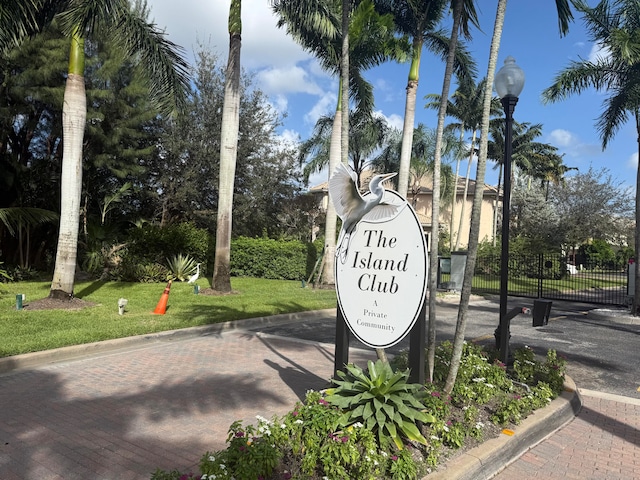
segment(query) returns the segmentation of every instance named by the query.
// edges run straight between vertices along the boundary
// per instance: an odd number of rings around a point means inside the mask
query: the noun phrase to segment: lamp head
[[[496,73],[494,81],[495,90],[500,98],[504,98],[508,96],[518,97],[522,91],[525,81],[524,73],[520,67],[516,65],[515,60],[512,56],[508,56],[505,60],[502,68]]]

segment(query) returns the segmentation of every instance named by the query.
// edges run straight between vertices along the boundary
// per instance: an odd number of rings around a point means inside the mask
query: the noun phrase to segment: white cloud
[[[546,141],[559,149],[561,153],[565,153],[573,158],[580,157],[601,155],[602,151],[600,146],[596,144],[585,143],[575,133],[562,129],[554,129],[548,136]]]
[[[298,66],[289,66],[282,68],[271,68],[262,70],[257,74],[258,80],[261,90],[268,94],[299,93],[305,93],[319,96],[323,94],[322,90],[312,78],[310,78],[309,73],[304,69]]]
[[[563,129],[554,129],[549,135],[549,142],[555,146],[559,148],[569,148],[574,147],[579,144],[578,137],[571,132]]]
[[[305,122],[308,124],[314,125],[321,116],[330,114],[335,110],[337,103],[337,98],[335,93],[326,92],[313,106],[304,116]]]
[[[300,141],[300,137],[299,133],[293,130],[287,129],[285,129],[280,135],[281,141],[286,144],[291,145],[297,145]]]
[[[150,18],[162,29],[166,29],[169,39],[185,49],[190,59],[198,41],[210,46],[225,60],[227,56],[229,43],[228,26],[228,19],[230,2],[217,0],[210,2],[196,1],[150,0],[151,13]],[[277,20],[266,0],[244,0],[242,6],[242,36],[241,59],[243,67],[253,69],[267,66],[278,67],[293,65],[310,57],[292,38],[287,36],[285,30],[276,27]]]
[[[591,48],[588,58],[589,61],[594,63],[598,61],[605,60],[611,55],[609,47],[605,46],[600,43],[594,43]]]
[[[637,170],[638,168],[639,156],[638,151],[630,156],[627,162],[627,165],[634,170]]]

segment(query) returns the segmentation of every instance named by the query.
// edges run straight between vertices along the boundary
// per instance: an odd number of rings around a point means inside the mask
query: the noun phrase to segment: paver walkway
[[[582,390],[583,407],[577,417],[573,421],[527,452],[496,476],[493,480],[519,480],[538,479],[625,480],[640,479],[640,400]]]
[[[307,389],[325,388],[333,371],[333,346],[234,331],[218,335],[155,343],[149,346],[6,374],[0,377],[0,480],[148,479],[156,468],[198,471],[197,464],[204,452],[224,448],[228,428],[233,421],[241,419],[254,423],[256,414],[268,417],[289,411],[298,399],[303,399]],[[352,354],[354,362],[363,359],[356,351]]]
[[[197,463],[204,452],[223,448],[229,424],[240,419],[254,423],[256,415],[269,416],[286,413],[310,389],[324,388],[333,372],[333,345],[265,335],[237,330],[215,335],[161,339],[110,353],[94,354],[75,360],[15,371],[0,376],[0,480],[102,480],[147,479],[156,468],[198,471]],[[499,480],[556,479],[628,480],[640,477],[640,400],[583,392],[584,407],[576,419],[525,454],[494,478]],[[352,349],[350,360],[361,364],[374,353]]]

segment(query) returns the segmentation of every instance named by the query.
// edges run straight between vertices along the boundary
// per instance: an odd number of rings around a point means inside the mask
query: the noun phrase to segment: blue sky
[[[634,187],[638,160],[635,128],[631,121],[624,125],[603,153],[595,123],[602,110],[603,92],[589,91],[556,104],[542,105],[541,92],[550,85],[555,75],[573,60],[587,59],[598,53],[598,48],[587,37],[581,18],[577,15],[566,37],[559,36],[554,0],[525,1],[512,0],[508,3],[498,60],[498,69],[511,54],[526,75],[525,85],[514,114],[515,121],[543,124],[542,141],[555,145],[564,156],[564,164],[582,170],[607,168],[616,181]],[[276,26],[276,19],[271,13],[268,0],[242,0],[243,35],[242,40],[242,67],[255,76],[256,83],[269,97],[275,109],[287,115],[281,133],[284,140],[307,139],[318,117],[330,113],[335,109],[337,82],[318,67],[317,63]],[[230,0],[201,1],[197,0],[149,0],[152,18],[168,35],[169,39],[184,47],[190,59],[199,41],[218,53],[222,62],[226,61],[228,46],[227,22]],[[389,63],[363,73],[373,85],[377,111],[396,126],[401,127],[409,64]],[[415,121],[436,128],[436,111],[423,109],[425,94],[441,92],[444,64],[426,51],[422,57]],[[485,77],[497,1],[477,0],[482,31],[473,31],[473,40],[467,45],[478,65],[479,77]],[[489,161],[486,179],[487,183],[497,183],[497,172]],[[314,177],[312,181],[327,180],[325,173]],[[475,177],[475,166],[470,176]]]

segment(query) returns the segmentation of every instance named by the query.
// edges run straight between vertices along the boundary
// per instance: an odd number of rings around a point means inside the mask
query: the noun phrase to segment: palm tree
[[[557,153],[557,147],[544,143],[533,141],[542,134],[542,124],[536,124],[513,122],[512,149],[512,161],[514,166],[527,176],[542,180],[547,176],[546,166],[562,163],[562,159]],[[494,246],[496,240],[497,218],[498,210],[497,206],[501,188],[505,146],[504,133],[505,124],[501,121],[493,121],[490,127],[491,138],[488,142],[487,149],[487,158],[496,162],[496,166],[499,170],[493,224],[493,238]]]
[[[66,10],[58,14],[65,32],[71,39],[68,75],[65,88],[63,110],[63,153],[61,183],[61,208],[58,244],[50,297],[63,299],[72,297],[76,264],[82,175],[82,148],[86,116],[86,98],[84,82],[84,36],[95,34],[109,34],[128,56],[136,56],[147,75],[151,92],[166,113],[171,111],[188,88],[187,65],[179,54],[177,46],[165,39],[164,34],[153,25],[146,22],[144,8],[132,9],[126,0],[95,0],[91,2],[70,2]]]
[[[59,235],[53,280],[50,293],[51,297],[65,299],[71,298],[73,292],[77,252],[82,178],[82,147],[86,117],[86,97],[84,83],[84,40],[86,36],[108,36],[121,47],[125,56],[136,58],[146,75],[152,96],[161,110],[168,113],[179,104],[188,86],[187,65],[181,57],[178,47],[164,38],[164,33],[145,20],[147,13],[145,4],[138,2],[133,9],[127,0],[103,0],[59,2],[44,0],[31,0],[20,4],[18,12],[4,7],[0,10],[0,29],[14,34],[0,37],[3,49],[31,34],[35,33],[55,18],[59,19],[64,33],[70,40],[70,50],[68,74],[65,88],[63,110],[63,154],[61,180],[61,206]]]
[[[7,207],[5,208],[0,208],[0,223],[7,231],[9,235],[18,237],[18,241],[19,263],[22,268],[29,267],[30,243],[30,227],[45,223],[58,221],[59,215],[55,212],[43,209],[30,207]]]
[[[0,30],[0,52],[4,52],[13,47],[20,45],[21,41],[25,38],[33,35],[40,31],[44,25],[50,23],[53,17],[57,12],[60,6],[58,0],[23,0],[19,1],[9,1],[0,3],[0,25],[4,26]]]
[[[357,111],[350,114],[351,120],[349,131],[349,159],[352,167],[358,177],[369,164],[369,160],[372,153],[383,145],[390,127],[384,118],[370,113]],[[301,144],[299,150],[299,159],[301,164],[306,161],[303,172],[306,181],[312,173],[319,172],[326,168],[329,162],[330,147],[334,118],[330,116],[323,116],[318,119],[311,137]]]
[[[459,130],[461,139],[468,132],[472,134],[469,150],[463,199],[467,199],[469,181],[473,159],[477,152],[476,142],[482,119],[482,108],[486,79],[481,80],[477,85],[472,79],[467,78],[458,82],[458,87],[447,104],[447,115],[459,121],[447,125],[447,130]],[[458,228],[454,243],[454,211],[456,190],[452,194],[452,206],[449,231],[451,236],[452,250],[458,250],[460,244],[462,223],[465,216],[466,201],[462,203]],[[441,94],[430,94],[424,97],[430,101],[426,104],[426,108],[439,109]],[[503,111],[499,99],[492,97],[491,110],[491,115],[497,115]],[[455,170],[456,184],[458,176],[460,162],[462,157],[458,157]]]
[[[412,138],[413,145],[411,152],[408,192],[414,203],[421,186],[426,178],[430,177],[433,181],[434,169],[434,161],[436,150],[436,131],[427,127],[423,124],[419,124],[415,129]],[[402,133],[396,129],[389,129],[384,140],[384,147],[378,155],[371,160],[371,165],[374,170],[381,172],[388,172],[397,171],[399,167],[400,155],[402,148]],[[448,158],[456,158],[465,150],[464,145],[450,130],[443,134],[441,145],[441,157]],[[444,186],[439,195],[439,201],[445,201],[450,197],[451,189],[455,187],[452,168],[446,168],[439,174],[439,181]]]
[[[240,90],[240,80],[241,22],[241,0],[231,0],[228,24],[228,30],[230,39],[228,61],[225,74],[225,92],[222,116],[220,152],[219,193],[217,219],[216,242],[212,288],[217,291],[227,293],[231,291],[230,270],[230,249],[232,226],[233,192],[234,186],[239,130]]]
[[[635,122],[640,152],[640,41],[638,33],[640,29],[640,4],[637,0],[602,1],[592,8],[581,0],[574,0],[574,7],[583,14],[583,19],[592,40],[606,49],[608,53],[593,60],[574,61],[554,78],[553,84],[543,92],[543,98],[548,102],[558,101],[592,88],[608,94],[603,103],[603,112],[596,123],[604,150],[620,128],[631,116]],[[639,166],[636,179],[636,203],[635,258],[640,259],[640,170]],[[633,297],[632,311],[634,315],[640,315],[640,268],[635,269],[635,289]]]
[[[446,59],[449,49],[450,41],[445,31],[437,28],[439,23],[443,20],[446,9],[451,0],[420,0],[416,1],[402,0],[376,0],[376,8],[383,13],[392,13],[395,22],[396,30],[402,35],[410,37],[412,42],[410,71],[408,77],[403,130],[403,143],[398,180],[398,192],[402,195],[406,195],[408,186],[410,159],[415,117],[415,109],[422,49],[424,45],[431,51]],[[455,70],[458,77],[473,76],[475,65],[469,53],[463,48],[455,48]]]
[[[371,0],[366,0],[358,3],[351,16],[349,29],[352,31],[348,41],[349,51],[349,86],[345,85],[341,75],[338,90],[338,100],[334,118],[329,154],[329,176],[345,154],[341,152],[341,143],[348,144],[348,139],[342,140],[342,111],[349,106],[344,104],[344,88],[350,88],[350,94],[346,97],[355,99],[356,109],[365,112],[371,112],[373,108],[373,97],[372,86],[362,76],[362,71],[377,65],[390,58],[402,61],[405,50],[403,42],[393,37],[393,22],[391,16],[378,14],[373,7]],[[298,43],[315,55],[324,69],[337,75],[342,71],[342,26],[343,18],[341,8],[337,8],[337,3],[330,0],[272,0],[272,9],[279,16],[278,27],[286,26],[288,32]],[[325,250],[322,270],[323,276],[322,283],[335,284],[334,267],[336,229],[337,215],[330,201],[326,212],[325,233]]]
[[[479,242],[480,216],[482,204],[482,188],[476,188],[472,209],[469,240],[459,308],[451,362],[445,385],[444,391],[450,393],[454,386],[461,359],[467,315],[473,276]],[[482,123],[476,177],[477,185],[483,185],[486,171],[487,147],[492,97],[492,89],[487,88],[484,93]],[[498,0],[491,44],[490,48],[486,80],[487,85],[493,85],[499,47],[506,8],[507,0]],[[555,0],[558,16],[560,34],[567,34],[569,22],[573,19],[568,0]]]

